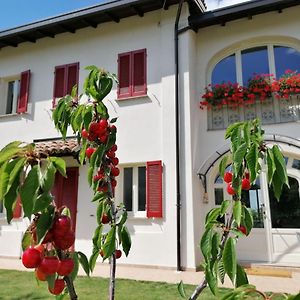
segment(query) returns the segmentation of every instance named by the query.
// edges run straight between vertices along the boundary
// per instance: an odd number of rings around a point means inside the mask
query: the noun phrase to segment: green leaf
[[[51,162],[49,162],[46,168],[44,175],[42,179],[42,187],[43,191],[47,193],[48,192],[51,190],[54,184],[55,178],[56,169],[53,163]]]
[[[207,266],[205,270],[205,277],[208,283],[210,289],[214,296],[215,295],[216,295],[218,291],[217,281],[217,277],[216,277],[208,266]]]
[[[211,256],[212,239],[213,231],[211,228],[208,228],[204,233],[201,239],[200,243],[200,247],[203,255],[206,261],[209,261]]]
[[[33,214],[38,212],[42,211],[48,207],[53,200],[53,196],[48,192],[39,194],[34,204],[34,207],[32,212]]]
[[[21,186],[20,190],[20,194],[22,202],[25,217],[27,217],[30,219],[33,210],[34,204],[36,200],[37,194],[38,189],[40,185],[39,180],[38,166],[37,165],[33,167],[32,168],[26,177],[26,178],[23,185]]]
[[[289,186],[287,173],[286,171],[286,167],[284,158],[277,145],[274,145],[272,149],[273,154],[276,167],[276,173],[278,174],[278,178],[280,178],[282,182],[288,186]]]
[[[114,251],[115,251],[116,235],[116,227],[117,226],[113,225],[107,235],[104,242],[103,247],[104,256],[103,258],[105,259],[111,256]]]
[[[122,226],[124,224],[125,224],[126,221],[128,217],[128,214],[126,210],[124,210],[118,222],[117,221],[117,225]]]
[[[209,213],[206,216],[205,224],[207,225],[208,224],[211,222],[216,220],[220,215],[221,208],[220,207],[216,207],[218,208],[211,209]]]
[[[274,172],[275,174],[276,167],[274,159],[274,157],[273,153],[271,149],[267,149],[266,155],[267,161],[267,165],[268,171],[267,176],[268,174],[268,182],[271,183],[273,178]]]
[[[101,192],[96,192],[92,200],[92,202],[100,201],[98,202],[100,202],[106,199],[107,198],[105,194]]]
[[[226,242],[225,244],[222,258],[224,266],[225,272],[226,272],[233,283],[236,275],[237,262],[236,260],[235,241],[232,237],[229,237]]]
[[[241,201],[239,200],[235,201],[234,200],[233,211],[233,216],[237,224],[237,226],[240,226],[241,219],[242,213],[242,208]]]
[[[95,229],[94,234],[92,241],[93,241],[93,245],[99,249],[102,247],[102,230],[103,226],[102,224],[100,225]]]
[[[94,168],[95,167],[91,166],[88,168],[88,178],[87,176],[89,185],[91,187],[93,182]]]
[[[91,272],[93,272],[93,271],[95,267],[96,262],[99,255],[99,249],[96,247],[94,247],[93,252],[89,260],[89,264]]]
[[[244,125],[243,129],[245,144],[246,142],[246,147],[249,147],[250,145],[250,134],[251,136],[250,128],[250,124],[249,122],[245,122]]]
[[[228,207],[230,206],[231,200],[226,200],[222,201],[222,202],[220,210],[220,216],[224,216],[224,215],[227,211]]]
[[[51,162],[52,162],[54,166],[59,172],[63,177],[67,177],[66,170],[66,165],[65,161],[61,158],[57,157],[51,157],[49,158]]]
[[[246,156],[247,165],[250,175],[250,179],[251,183],[255,181],[257,176],[258,170],[258,164],[259,154],[257,146],[257,144],[253,143],[255,144],[252,144]]]
[[[82,144],[79,154],[79,160],[81,165],[85,164],[84,163],[86,154],[85,153],[88,146],[87,142],[88,141],[84,140],[83,139]]]
[[[283,182],[281,177],[277,172],[277,168],[276,171],[274,173],[272,181],[272,186],[274,194],[278,202],[280,200],[281,192],[282,192]]]
[[[23,143],[19,141],[15,141],[10,143],[0,150],[0,164],[1,166],[4,162],[8,161],[15,156],[24,153],[24,148],[20,148],[19,146]]]
[[[49,206],[46,210],[42,212],[38,219],[36,228],[37,238],[37,243],[39,244],[44,238],[49,229],[51,228],[52,224],[55,214],[55,209],[53,206]]]
[[[21,157],[14,160],[15,162],[14,166],[11,172],[9,177],[9,181],[7,189],[10,189],[11,184],[12,185],[16,178],[19,178],[21,170],[22,170],[25,164],[26,160],[26,158]]]
[[[228,157],[227,155],[223,157],[219,165],[219,173],[222,178],[224,177],[225,170],[228,164]]]
[[[99,95],[97,99],[98,101],[102,101],[110,92],[112,88],[113,84],[113,82],[111,78],[103,77],[100,80],[100,84],[99,89],[100,87],[99,94]]]
[[[104,210],[104,205],[102,204],[104,204],[102,201],[98,203],[97,210],[97,221],[98,225],[101,225],[102,223],[101,221]]]
[[[247,275],[243,268],[238,264],[237,265],[237,269],[236,278],[235,287],[238,287],[249,283],[248,280]]]
[[[20,178],[16,177],[9,190],[4,197],[4,205],[6,209],[6,214],[7,222],[10,223],[13,217],[13,213],[14,205],[17,199],[19,190],[19,179]]]
[[[118,118],[113,118],[110,120],[110,124],[112,124],[116,122]]]
[[[92,120],[93,116],[92,109],[93,111],[93,106],[87,106],[84,112],[83,113],[83,120],[85,129],[88,130],[89,128],[89,126]]]
[[[183,281],[181,280],[179,284],[177,286],[178,291],[180,295],[182,298],[186,298],[186,293],[184,287]]]
[[[75,250],[72,254],[71,252],[71,258],[72,258],[74,262],[74,266],[73,270],[69,276],[73,281],[75,280],[78,274],[79,268],[79,262],[78,255],[76,251]]]
[[[227,139],[232,136],[233,131],[237,129],[235,128],[241,127],[239,126],[243,125],[243,122],[237,122],[235,123],[234,123],[228,126],[226,130],[225,137],[225,139]]]
[[[218,256],[219,252],[220,245],[221,241],[221,236],[219,232],[214,232],[212,239],[211,253],[212,259],[211,257],[211,262],[215,262]]]
[[[89,263],[87,258],[85,254],[79,251],[77,252],[79,261],[82,267],[87,275],[88,277],[89,275],[90,270],[89,266]]]
[[[218,263],[218,277],[220,280],[222,284],[224,284],[225,274],[226,274],[225,272],[224,265],[222,260],[219,260]]]
[[[123,225],[121,232],[122,247],[124,252],[126,256],[128,256],[131,246],[131,239],[130,234],[126,226]]]
[[[247,148],[246,143],[241,143],[243,144],[239,145],[235,152],[233,154],[233,164],[234,174],[238,174],[240,171],[242,167],[242,162],[243,164],[244,157],[246,154]]]
[[[23,236],[22,239],[22,244],[21,242],[22,248],[23,251],[28,248],[31,244],[31,240],[32,236],[30,232],[28,231],[26,231]]]
[[[247,207],[243,206],[243,210],[244,218],[244,224],[246,228],[247,234],[248,235],[249,235],[253,227],[253,217],[251,211]]]

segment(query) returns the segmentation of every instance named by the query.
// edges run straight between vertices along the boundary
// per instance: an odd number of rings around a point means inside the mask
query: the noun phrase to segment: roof
[[[78,152],[79,151],[79,147],[76,138],[68,138],[64,140],[60,139],[54,139],[36,140],[34,141],[35,145],[35,150],[41,157],[54,156],[72,156]]]
[[[278,11],[280,14],[284,9],[298,5],[300,5],[300,0],[253,0],[235,5],[229,6],[211,11],[204,12],[203,14],[191,15],[189,18],[189,25],[195,30],[213,25],[225,25],[227,22],[243,18],[247,18],[251,19],[255,15],[261,14],[273,11]]]
[[[53,17],[14,28],[3,31],[0,31],[0,49],[8,46],[17,47],[19,43],[28,42],[34,43],[39,39],[46,37],[54,38],[58,34],[69,32],[70,33],[74,33],[78,30],[90,26],[96,29],[99,24],[111,21],[119,23],[121,19],[136,15],[143,17],[145,13],[156,10],[161,9],[167,10],[171,5],[178,4],[181,0],[116,0],[108,2]],[[203,11],[205,8],[205,0],[187,0],[194,11]]]

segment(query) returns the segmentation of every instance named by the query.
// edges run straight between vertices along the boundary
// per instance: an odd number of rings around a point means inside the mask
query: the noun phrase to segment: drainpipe
[[[178,38],[179,34],[178,27],[181,13],[184,0],[181,0],[178,7],[177,12],[174,29],[175,57],[175,110],[176,142],[176,146],[175,150],[176,154],[176,208],[177,226],[176,224],[177,230],[177,271],[182,271],[181,260],[181,205],[180,182],[180,128],[179,123],[180,119],[179,114],[179,55]]]

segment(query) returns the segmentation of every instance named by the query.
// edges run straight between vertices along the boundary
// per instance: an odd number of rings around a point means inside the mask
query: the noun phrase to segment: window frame
[[[117,59],[118,67],[118,78],[120,83],[121,66],[120,62],[121,58],[125,56],[129,56],[129,85],[128,89],[129,91],[125,93],[120,93],[120,89],[118,84],[117,95],[117,100],[124,100],[130,98],[134,98],[147,96],[147,50],[148,49],[144,48],[142,49],[136,50],[120,53],[118,55],[118,61]],[[143,90],[139,91],[134,91],[134,66],[135,68],[134,59],[135,55],[140,53],[143,53],[144,57],[143,58],[144,65],[143,66],[143,75],[144,79],[143,84]]]
[[[122,164],[120,167],[120,173],[118,183],[116,190],[116,198],[123,199],[124,199],[124,169],[127,168],[131,168],[133,169],[132,188],[132,211],[127,211],[129,217],[134,218],[147,218],[147,208],[145,203],[145,210],[143,211],[139,211],[138,208],[138,203],[139,205],[138,198],[139,185],[138,178],[138,168],[140,167],[144,167],[146,168],[146,163],[139,163],[137,164]],[[146,186],[147,182],[145,185],[145,189],[146,191]],[[146,169],[146,174],[147,174],[147,170]],[[146,197],[147,199],[147,194]]]

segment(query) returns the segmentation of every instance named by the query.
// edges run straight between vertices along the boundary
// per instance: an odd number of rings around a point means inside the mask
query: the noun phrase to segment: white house
[[[268,0],[250,1],[232,6],[204,12],[204,3],[200,1],[118,0],[81,10],[38,22],[0,32],[0,111],[1,147],[13,140],[36,141],[42,151],[63,156],[69,168],[68,181],[57,178],[56,189],[59,203],[68,203],[76,217],[76,248],[89,255],[92,249],[91,236],[96,225],[94,205],[90,201],[92,194],[88,187],[86,166],[79,167],[73,150],[75,145],[72,139],[63,145],[50,117],[50,111],[57,98],[68,92],[73,84],[78,82],[80,92],[86,74],[85,66],[96,65],[118,74],[121,83],[107,96],[110,115],[118,118],[117,140],[121,171],[116,192],[117,201],[124,201],[130,215],[128,223],[132,236],[132,249],[128,258],[121,258],[120,263],[166,267],[181,269],[194,269],[202,262],[198,244],[203,228],[205,214],[226,196],[223,181],[218,176],[218,161],[228,148],[224,140],[224,129],[231,122],[257,116],[261,118],[267,134],[266,139],[279,144],[285,153],[292,189],[285,192],[289,199],[287,206],[276,206],[268,191],[265,174],[250,192],[246,201],[256,213],[256,227],[252,235],[239,241],[239,258],[243,261],[256,261],[296,265],[299,260],[300,207],[299,190],[300,173],[299,102],[297,96],[288,104],[271,99],[267,106],[256,105],[251,112],[246,110],[232,111],[225,109],[209,111],[199,109],[199,102],[205,86],[222,79],[241,83],[252,72],[277,73],[287,69],[297,69],[300,65],[300,34],[298,30],[300,7],[298,0]],[[19,213],[10,226],[4,222],[5,211],[0,206],[0,256],[19,256],[21,235],[28,222],[19,217]],[[158,193],[152,198],[145,190],[150,170],[153,165],[158,167]],[[285,225],[276,224],[280,212]],[[149,213],[151,206],[155,212]]]

